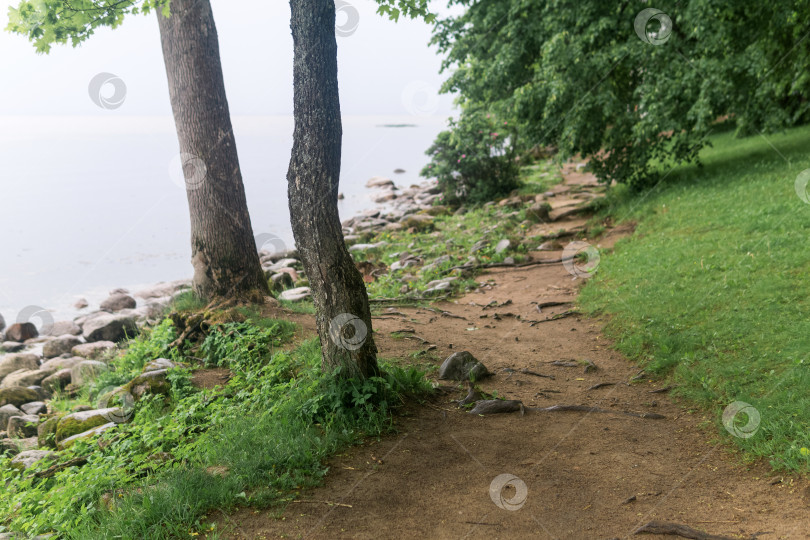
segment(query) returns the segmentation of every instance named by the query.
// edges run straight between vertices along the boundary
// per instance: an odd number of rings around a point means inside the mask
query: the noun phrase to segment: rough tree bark
[[[317,326],[321,344],[324,369],[340,368],[341,375],[367,377],[378,373],[368,298],[364,282],[345,245],[337,208],[342,132],[337,73],[337,46],[335,32],[335,0],[290,0],[292,33],[294,42],[294,106],[295,124],[293,149],[287,177],[291,223],[298,250],[311,288],[316,309]]]
[[[171,16],[167,18],[158,10],[159,27],[172,107],[181,151],[180,159],[184,174],[191,222],[192,265],[194,269],[193,286],[196,293],[204,298],[221,297],[251,297],[256,292],[268,294],[268,286],[261,268],[248,211],[222,73],[217,33],[209,0],[171,0]]]

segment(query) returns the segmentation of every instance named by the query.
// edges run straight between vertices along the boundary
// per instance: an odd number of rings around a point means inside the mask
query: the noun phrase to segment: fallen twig
[[[603,383],[599,383],[592,386],[587,389],[589,391],[597,389],[608,386],[612,386],[618,383],[612,382],[601,382]]]
[[[550,363],[552,365],[562,367],[578,367],[579,365],[578,363],[574,362],[562,361],[558,360]]]
[[[673,535],[694,540],[735,540],[731,537],[705,533],[684,525],[674,523],[655,521],[651,521],[632,532],[634,535],[641,534],[652,534]]]
[[[442,311],[444,312],[441,312],[441,315],[446,317],[459,319],[463,320],[467,320],[465,317],[457,315],[454,314],[446,311]]]
[[[663,388],[649,391],[649,393],[654,394],[665,393],[677,387],[677,385],[670,385]]]

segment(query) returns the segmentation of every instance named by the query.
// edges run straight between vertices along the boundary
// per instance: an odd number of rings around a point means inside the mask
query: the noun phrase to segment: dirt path
[[[639,369],[614,351],[595,320],[572,316],[533,325],[526,321],[545,319],[573,308],[570,304],[536,310],[538,302],[573,302],[579,285],[560,263],[517,269],[501,269],[479,276],[480,289],[456,301],[435,306],[452,316],[422,309],[397,308],[403,315],[390,314],[374,321],[382,357],[403,358],[432,344],[441,360],[456,351],[468,350],[497,374],[481,383],[482,389],[533,407],[572,403],[607,409],[617,414],[575,412],[515,413],[480,417],[461,411],[451,402],[464,396],[467,389],[445,382],[438,397],[425,407],[412,407],[398,423],[399,434],[349,450],[333,460],[324,486],[308,493],[282,513],[244,509],[218,520],[232,538],[544,538],[604,539],[629,537],[639,527],[653,520],[679,523],[713,534],[734,538],[810,538],[810,488],[806,480],[779,479],[764,464],[746,468],[719,439],[711,418],[689,410],[663,393],[653,393],[662,384],[642,379],[629,384]],[[517,510],[501,509],[490,496],[490,484],[501,474],[515,475],[526,488],[525,503]],[[561,202],[571,184],[590,184],[587,175],[571,173],[555,198]],[[408,328],[428,343],[391,337],[392,331]],[[611,230],[596,243],[607,247],[628,230]],[[622,415],[621,411],[665,415],[657,420]],[[559,251],[531,253],[534,259],[561,257]],[[508,486],[502,495],[508,500],[523,495]],[[569,228],[585,223],[582,219],[563,222]],[[674,538],[652,533],[638,538]],[[584,369],[584,360],[592,362],[596,369]],[[519,373],[524,368],[542,376]],[[552,364],[561,361],[574,366]]]

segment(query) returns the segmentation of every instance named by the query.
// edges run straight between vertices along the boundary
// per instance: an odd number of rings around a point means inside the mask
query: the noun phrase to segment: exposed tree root
[[[38,478],[48,478],[61,471],[74,466],[80,466],[86,464],[88,458],[82,457],[76,457],[65,462],[54,465],[45,470],[34,472],[33,477]]]
[[[651,521],[633,532],[634,535],[641,534],[651,534],[672,535],[695,540],[737,540],[732,537],[705,533],[684,525],[669,522]]]
[[[618,414],[647,419],[665,419],[665,416],[655,413],[640,413],[629,411],[616,411],[581,405],[555,405],[550,407],[540,408],[533,408],[527,407],[526,409],[530,411],[543,412],[580,412],[597,413]]]

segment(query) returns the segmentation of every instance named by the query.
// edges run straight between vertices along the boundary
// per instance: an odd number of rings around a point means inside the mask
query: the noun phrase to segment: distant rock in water
[[[74,308],[78,310],[86,308],[89,306],[89,302],[84,298],[81,298],[74,303]]]
[[[6,325],[5,321],[1,313],[0,315],[0,332],[1,332],[5,329]]]
[[[403,174],[407,171],[406,170],[399,168],[398,168],[394,170],[395,175],[396,174]]]
[[[100,307],[103,310],[111,312],[116,312],[125,309],[134,309],[136,306],[136,300],[127,294],[121,293],[112,294],[112,295],[101,303]]]

